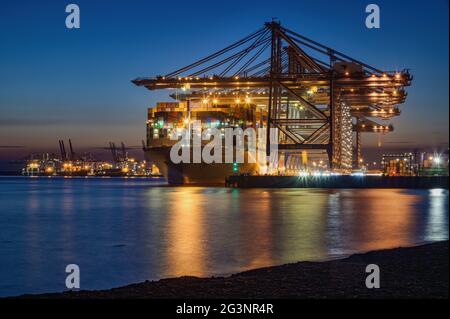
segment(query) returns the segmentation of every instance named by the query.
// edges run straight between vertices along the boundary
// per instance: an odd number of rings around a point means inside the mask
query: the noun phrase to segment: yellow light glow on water
[[[396,247],[401,246],[408,241],[408,237],[394,236],[388,236],[388,234],[411,234],[411,230],[418,226],[416,224],[417,220],[414,216],[414,206],[417,205],[418,197],[402,190],[397,190],[391,189],[387,190],[379,189],[364,189],[364,197],[367,206],[364,215],[364,224],[363,231],[357,234],[360,248],[363,251],[378,249],[382,247]],[[395,214],[389,214],[389,219],[386,219],[386,215],[379,212],[395,212]]]
[[[426,204],[422,205],[423,194],[404,190],[365,189],[361,190],[293,189],[277,190],[246,189],[205,189],[198,187],[161,188],[150,187],[144,188],[146,196],[143,200],[146,204],[142,214],[132,214],[129,209],[123,213],[125,217],[142,217],[139,237],[143,240],[138,269],[159,278],[174,277],[183,275],[210,276],[215,274],[236,273],[247,269],[274,265],[303,260],[319,260],[352,252],[411,245],[418,237],[417,233],[427,226],[425,240],[442,240],[448,238],[446,207],[449,191],[444,191]],[[126,226],[122,231],[127,236],[134,236],[135,228]],[[74,197],[69,203],[78,203],[78,198]],[[425,211],[419,215],[419,207]]]
[[[181,188],[173,192],[173,197],[170,202],[173,203],[167,216],[169,216],[167,232],[168,243],[170,243],[166,253],[169,272],[178,276],[183,275],[190,275],[201,276],[205,274],[206,268],[207,252],[203,244],[205,240],[205,231],[203,227],[205,215],[205,210],[202,206],[203,198],[202,193],[196,188]]]

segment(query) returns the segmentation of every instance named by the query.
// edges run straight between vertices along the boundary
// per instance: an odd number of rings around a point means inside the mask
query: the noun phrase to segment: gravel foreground
[[[322,298],[449,298],[449,242],[445,241],[414,247],[374,251],[362,254],[356,254],[344,259],[324,262],[302,262],[258,269],[240,273],[227,277],[204,278],[190,277],[184,277],[145,282],[108,290],[90,291],[79,291],[34,295],[24,295],[19,298],[79,298],[88,299],[137,298]],[[368,264],[377,264],[380,269],[380,289],[367,289],[365,283],[367,274],[365,270]]]

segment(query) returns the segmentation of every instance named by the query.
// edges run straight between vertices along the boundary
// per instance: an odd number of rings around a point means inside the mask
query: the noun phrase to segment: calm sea
[[[448,190],[405,190],[371,189],[349,190],[314,189],[238,189],[193,187],[167,187],[161,182],[143,179],[101,178],[42,178],[2,177],[0,181],[0,296],[61,291],[65,289],[65,265],[76,264],[81,268],[81,289],[110,288],[137,282],[184,275],[206,276],[230,274],[253,268],[307,260],[323,260],[369,250],[411,245],[448,239]]]

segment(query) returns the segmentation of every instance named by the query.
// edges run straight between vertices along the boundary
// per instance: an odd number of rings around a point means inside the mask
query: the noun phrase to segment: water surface
[[[306,260],[322,260],[375,249],[414,245],[421,243],[448,239],[448,190],[399,190],[377,189],[341,190],[313,189],[240,189],[189,187],[168,187],[147,179],[97,178],[5,178],[0,178],[0,296],[6,296],[30,293],[61,291],[65,289],[65,265],[74,263],[79,265],[81,272],[81,289],[109,288],[147,280],[184,275],[204,276],[229,274],[253,268]]]

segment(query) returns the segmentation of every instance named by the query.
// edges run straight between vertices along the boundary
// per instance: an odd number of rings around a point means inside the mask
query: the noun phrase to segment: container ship
[[[198,163],[193,163],[193,161],[176,163],[171,160],[170,153],[173,146],[180,141],[182,129],[189,133],[189,142],[194,131],[192,127],[194,122],[200,123],[198,128],[204,133],[207,129],[214,128],[220,130],[222,142],[221,147],[223,160],[225,151],[225,130],[229,128],[233,129],[240,128],[244,130],[248,128],[256,129],[265,127],[263,124],[266,120],[267,113],[248,97],[241,97],[237,96],[219,99],[213,96],[194,97],[190,96],[183,96],[180,101],[159,103],[154,107],[148,109],[147,130],[147,142],[144,149],[146,160],[156,165],[161,173],[167,180],[169,184],[176,185],[195,184],[222,185],[226,177],[235,174],[260,174],[265,172],[266,167],[248,160],[251,155],[244,146],[244,163],[233,162],[229,163],[213,163],[207,164],[202,160]],[[193,146],[185,145],[186,151],[189,155],[189,159],[193,159]],[[202,140],[201,145],[202,152],[209,140]],[[236,145],[234,140],[233,149],[233,155],[236,151]]]

